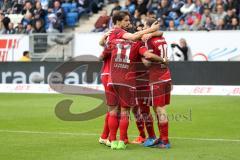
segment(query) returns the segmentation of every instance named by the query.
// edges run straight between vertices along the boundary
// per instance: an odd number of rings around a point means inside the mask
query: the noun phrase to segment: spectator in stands
[[[160,26],[160,30],[162,31],[166,31],[167,29],[167,28],[163,19],[162,18],[158,18],[158,19]]]
[[[10,22],[8,25],[8,31],[7,29],[6,34],[15,34],[16,32],[16,30],[14,28],[14,24]]]
[[[131,0],[125,0],[125,7],[124,5],[123,10],[130,11],[128,12],[132,15],[134,15],[134,10],[135,12],[136,7],[135,3]]]
[[[148,18],[152,18],[156,19],[156,15],[154,11],[148,11],[146,17]]]
[[[35,6],[34,13],[34,17],[37,21],[39,19],[43,21],[44,22],[46,15],[46,11],[42,9],[42,7],[41,3],[36,1]]]
[[[157,11],[157,17],[159,18],[163,18],[164,22],[166,20],[170,11],[170,6],[168,2],[168,0],[163,0],[160,2],[159,3]]]
[[[53,8],[48,10],[49,13],[50,11],[50,13],[55,15],[56,18],[54,23],[53,24],[53,28],[59,30],[57,31],[62,32],[63,30],[64,13],[63,9],[61,7],[60,1],[56,0],[55,2],[54,0],[53,7]]]
[[[239,1],[237,0],[226,0],[227,4],[226,5],[227,10],[231,10],[235,13],[234,14],[238,15],[239,13],[239,9],[240,5],[239,7]]]
[[[194,11],[191,12],[186,15],[185,19],[188,25],[191,26],[194,22],[196,19],[201,20],[201,15],[194,10]]]
[[[95,24],[95,30],[94,28],[93,32],[102,32],[107,29],[110,18],[110,16],[108,16],[107,11],[108,10],[102,10],[101,13],[101,15],[97,20]]]
[[[189,13],[192,12],[194,11],[192,10],[194,10],[196,6],[193,2],[192,0],[187,0],[187,3],[186,3],[182,6],[180,10],[184,15]]]
[[[14,0],[12,7],[12,14],[20,14],[22,11],[23,6],[18,0]]]
[[[24,29],[22,24],[20,23],[18,23],[18,25],[15,30],[16,30],[16,34],[24,34]]]
[[[203,26],[206,22],[206,17],[211,17],[212,20],[213,18],[213,14],[211,12],[210,8],[204,8],[204,12],[201,18],[201,26]]]
[[[114,6],[112,10],[110,15],[112,16],[114,11],[117,10],[117,11],[122,10],[122,8],[119,2],[119,0],[114,0],[113,3],[114,1]]]
[[[9,13],[11,9],[11,1],[7,0],[3,0],[3,2],[0,2],[0,10],[1,10],[6,13]]]
[[[42,8],[42,9],[47,10],[48,10],[49,3],[52,3],[48,1],[50,0],[40,0],[40,1]]]
[[[201,30],[200,19],[196,18],[194,21],[194,23],[188,28],[192,31],[196,31]]]
[[[175,15],[175,13],[177,17],[180,17],[182,14],[180,10],[180,9],[184,4],[182,1],[178,0],[173,0],[170,8],[170,12],[169,15]]]
[[[224,10],[223,6],[222,5],[218,5],[217,7],[217,11],[215,15],[214,13],[213,19],[214,17],[213,21],[215,25],[218,21],[218,20],[223,19],[224,19],[224,18],[227,14]]]
[[[6,30],[2,21],[0,19],[0,34],[4,34],[6,31]]]
[[[173,20],[170,20],[169,23],[169,27],[168,25],[167,31],[176,31],[176,29],[175,24]]]
[[[219,19],[217,23],[216,22],[216,26],[215,30],[225,30],[226,28],[225,24],[224,19]]]
[[[218,11],[218,7],[219,5],[222,6],[223,10],[227,10],[227,7],[225,1],[221,0],[216,0],[213,6],[212,12],[215,13],[219,12]]]
[[[26,13],[21,21],[22,24],[25,29],[27,25],[32,24],[33,24],[32,18],[32,14],[33,13],[30,12]]]
[[[132,18],[132,21],[135,26],[137,26],[141,24],[141,18],[139,10],[136,9]]]
[[[36,21],[33,32],[31,33],[46,33],[46,31],[44,27],[43,23],[44,22],[40,19]]]
[[[225,23],[227,28],[229,27],[227,26],[230,26],[232,22],[232,18],[233,18],[237,17],[233,10],[234,9],[228,9],[227,12],[227,14],[224,18]]]
[[[136,9],[138,9],[140,13],[140,15],[145,14],[146,15],[148,10],[147,6],[148,8],[148,0],[137,0],[136,7]]]
[[[213,8],[214,2],[211,0],[204,0],[203,6],[205,7],[203,8],[209,8],[211,11]]]
[[[30,13],[32,14],[30,15],[34,15],[34,9],[32,5],[32,2],[30,1],[26,1],[23,9],[22,12],[23,15]]]
[[[195,8],[196,12],[202,15],[204,11],[204,7],[201,0],[197,0],[195,1],[196,7]]]
[[[33,29],[32,24],[27,24],[26,28],[24,32],[26,34],[32,34],[33,33]]]
[[[202,27],[203,29],[208,31],[213,30],[215,29],[215,25],[212,20],[212,19],[209,15],[207,18],[206,16],[206,21]]]
[[[57,16],[54,14],[50,14],[48,15],[47,24],[47,28],[46,26],[47,30],[46,28],[47,33],[59,33],[58,26],[60,25],[58,23],[60,22],[57,20]]]
[[[227,29],[230,30],[239,30],[240,28],[238,18],[235,17],[231,19],[232,21],[230,27],[229,25]]]
[[[5,13],[0,13],[0,20],[2,23],[5,29],[5,31],[8,30],[8,24],[10,23],[10,19],[3,14]]]
[[[180,21],[180,23],[178,27],[177,26],[177,30],[181,31],[185,31],[189,30],[189,27],[185,22],[184,18],[181,18]]]
[[[31,60],[29,51],[25,51],[24,50],[23,55],[20,59],[19,61],[24,62],[30,62]]]

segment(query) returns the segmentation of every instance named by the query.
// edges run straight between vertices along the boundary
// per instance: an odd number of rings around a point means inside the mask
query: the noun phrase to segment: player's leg
[[[158,143],[158,147],[163,148],[169,148],[170,146],[168,136],[168,130],[169,128],[167,115],[166,108],[166,106],[162,107],[158,106],[157,108],[156,106],[156,112],[158,119],[158,125],[160,136],[160,138],[158,142],[156,143]]]
[[[140,107],[138,106],[136,106],[132,108],[132,112],[134,115],[137,128],[139,132],[139,136],[134,139],[131,143],[136,144],[142,144],[145,140],[146,137],[144,129],[144,121],[142,115],[141,117]],[[138,105],[140,102],[139,100],[139,102]]]
[[[108,124],[109,128],[109,140],[111,143],[111,147],[112,149],[116,149],[118,144],[117,142],[117,138],[116,137],[119,124],[118,119],[118,106],[111,106],[111,110],[109,112]]]
[[[106,87],[108,88],[106,94],[107,105],[109,106],[109,113],[108,120],[109,136],[109,140],[111,143],[111,148],[116,148],[117,144],[117,139],[116,137],[119,123],[118,122],[118,106],[119,100],[118,102],[118,97],[115,92],[113,88],[113,86],[109,85],[111,86]]]
[[[123,106],[122,108],[121,106],[121,111],[119,124],[120,134],[120,138],[117,149],[124,149],[126,148],[125,139],[127,139],[127,134],[129,123],[130,107]]]
[[[130,91],[132,90],[128,87],[121,86],[118,90],[119,97],[121,109],[120,120],[119,124],[120,134],[120,141],[119,141],[117,149],[126,149],[126,145],[125,142],[124,142],[127,137],[127,133],[129,124],[130,106],[135,106],[136,103],[135,102],[134,91]]]
[[[152,115],[150,111],[150,107],[146,104],[143,104],[141,107],[141,113],[143,117],[146,129],[148,134],[148,138],[146,140],[143,145],[146,147],[147,147],[152,144],[153,144],[153,143],[156,139],[155,131],[154,130],[153,119]]]
[[[106,113],[104,122],[103,129],[102,133],[99,139],[99,143],[104,144],[106,144],[108,139],[109,133],[108,118],[109,120],[109,112],[110,108],[108,108],[108,112]],[[108,80],[108,75],[102,75],[101,78],[101,80],[105,90],[105,91],[106,100],[108,95],[106,93],[108,92],[108,88],[107,84]]]
[[[156,91],[157,95],[156,94],[154,98],[153,96],[153,104],[155,107],[155,111],[157,115],[158,122],[158,126],[160,137],[155,143],[158,144],[155,146],[162,148],[170,148],[170,145],[168,137],[168,131],[169,127],[167,114],[166,107],[170,102],[170,92],[169,88],[171,84],[169,83],[164,83],[162,84],[158,84],[158,90],[160,90],[160,92]]]

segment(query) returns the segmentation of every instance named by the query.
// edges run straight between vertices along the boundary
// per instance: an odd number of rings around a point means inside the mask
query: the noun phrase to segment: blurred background
[[[25,84],[38,83],[47,84],[49,75],[55,67],[63,62],[74,61],[95,61],[94,65],[87,72],[79,71],[76,72],[78,76],[76,81],[66,81],[65,83],[81,84],[86,83],[100,85],[99,72],[101,68],[101,62],[97,62],[97,58],[103,49],[98,44],[99,38],[113,26],[111,17],[115,11],[120,10],[130,11],[131,16],[131,20],[136,28],[141,27],[146,17],[153,17],[159,20],[161,24],[160,30],[164,32],[164,36],[168,43],[168,56],[171,62],[170,66],[172,73],[173,81],[175,85],[201,85],[228,86],[238,86],[240,81],[239,73],[240,47],[240,26],[239,22],[240,14],[240,0],[0,0],[0,62],[10,62],[8,63],[0,63],[0,79],[2,84]],[[229,91],[222,89],[221,93],[217,90],[214,94],[239,94],[239,88],[234,88]],[[187,93],[192,92],[196,88],[191,88]],[[15,74],[19,72],[24,73],[23,76]],[[31,76],[32,73],[37,73],[39,76]],[[212,90],[207,88],[206,91],[211,92]],[[188,89],[184,88],[181,92]]]

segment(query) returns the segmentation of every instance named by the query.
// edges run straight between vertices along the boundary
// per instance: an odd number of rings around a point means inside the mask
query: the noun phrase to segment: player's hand
[[[152,29],[156,31],[160,29],[160,24],[157,20],[156,22],[154,22],[151,26]]]
[[[150,67],[151,65],[151,61],[148,60],[144,58],[141,58],[141,59],[143,63],[146,67]]]
[[[152,36],[151,34],[144,34],[141,39],[142,39],[143,42],[145,42],[149,39],[153,37]]]
[[[113,29],[111,29],[104,34],[104,39],[106,39],[113,31]]]
[[[166,65],[170,64],[169,63],[169,59],[166,57],[162,59],[165,60],[162,62]]]

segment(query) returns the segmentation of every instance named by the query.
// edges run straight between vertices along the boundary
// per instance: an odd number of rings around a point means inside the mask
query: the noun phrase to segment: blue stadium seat
[[[65,14],[66,14],[71,11],[72,5],[71,3],[64,3],[60,6],[63,8]]]
[[[71,13],[67,13],[66,20],[66,22],[67,26],[71,27],[75,26],[78,20],[78,13],[74,12],[69,12]]]

